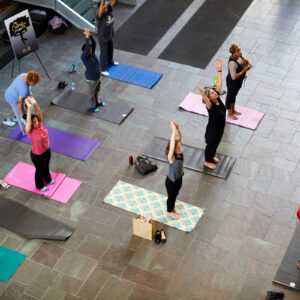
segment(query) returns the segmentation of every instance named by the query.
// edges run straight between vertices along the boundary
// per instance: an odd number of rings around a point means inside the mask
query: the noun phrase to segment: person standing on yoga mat
[[[85,29],[83,33],[85,35],[86,39],[85,43],[82,47],[82,52],[81,59],[85,65],[86,69],[85,73],[86,81],[89,87],[89,94],[88,98],[91,106],[90,109],[95,112],[99,111],[98,107],[105,104],[99,100],[99,94],[101,86],[101,78],[100,67],[98,59],[95,53],[96,46],[96,42],[90,33],[88,29]],[[91,44],[89,43],[91,39]]]
[[[228,90],[226,100],[226,108],[228,111],[228,117],[235,120],[238,119],[236,115],[240,115],[241,113],[235,110],[236,97],[239,91],[242,86],[243,81],[246,77],[246,72],[253,67],[250,61],[242,56],[242,52],[240,48],[236,45],[232,44],[229,50],[231,54],[228,64],[228,74],[226,78],[227,88]]]
[[[31,159],[36,169],[35,174],[35,182],[36,188],[40,190],[45,191],[49,190],[45,185],[45,183],[52,184],[56,183],[52,178],[49,170],[49,166],[51,155],[50,144],[47,129],[43,126],[42,122],[42,116],[40,108],[36,101],[33,97],[27,97],[25,101],[27,108],[27,114],[26,119],[25,130],[28,136],[32,143]],[[36,115],[32,114],[32,107],[33,105]]]
[[[100,47],[100,55],[101,73],[105,76],[110,76],[106,69],[111,65],[118,65],[118,63],[113,60],[113,47],[114,25],[114,18],[112,14],[112,8],[116,5],[116,0],[112,0],[111,2],[107,1],[101,0],[99,7],[98,14],[98,36]]]
[[[13,120],[18,122],[20,129],[24,137],[26,135],[25,130],[25,118],[23,118],[24,113],[26,112],[26,108],[24,104],[25,98],[31,95],[31,87],[41,82],[41,78],[38,72],[32,71],[27,72],[29,73],[23,73],[18,76],[14,80],[5,92],[5,97],[6,101],[11,107],[15,115]]]
[[[202,88],[198,84],[197,86],[202,97],[202,99],[206,106],[208,113],[209,120],[207,125],[205,134],[206,146],[204,154],[205,154],[205,159],[204,166],[205,166],[211,169],[216,169],[215,163],[220,162],[219,158],[215,157],[217,148],[222,138],[224,130],[225,125],[226,113],[226,109],[224,105],[219,96],[219,94],[222,88],[222,61],[218,58],[215,65],[218,69],[217,78],[217,84],[215,89],[209,88],[205,88],[203,92]]]
[[[170,126],[172,130],[172,134],[170,140],[167,145],[165,152],[169,163],[169,171],[165,181],[165,184],[168,196],[167,203],[167,212],[169,216],[175,219],[180,219],[181,213],[175,208],[175,204],[176,198],[182,185],[182,177],[184,173],[183,170],[183,154],[181,150],[181,133],[178,124],[175,122],[171,121]]]

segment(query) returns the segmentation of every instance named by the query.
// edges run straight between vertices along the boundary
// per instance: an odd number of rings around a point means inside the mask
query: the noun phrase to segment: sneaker
[[[12,120],[13,122],[17,123],[18,121],[16,116],[14,116]]]
[[[2,189],[6,190],[11,186],[4,181],[5,180],[0,179],[0,185]]]
[[[109,76],[110,74],[106,71],[100,73],[104,76]]]
[[[106,103],[102,101],[98,101],[96,107],[103,106],[107,105],[106,104]]]
[[[3,121],[3,125],[7,126],[12,127],[16,125],[17,124],[9,119],[4,119]]]
[[[49,191],[49,188],[48,188],[44,186],[44,187],[40,190],[44,192]]]
[[[119,65],[119,62],[114,61],[113,64],[114,65]]]
[[[55,181],[53,180],[51,180],[50,184],[55,184]]]
[[[96,107],[91,107],[90,110],[94,112],[98,112],[100,110]]]

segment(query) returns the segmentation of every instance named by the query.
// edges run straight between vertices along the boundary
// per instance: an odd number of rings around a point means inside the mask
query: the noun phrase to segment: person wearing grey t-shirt
[[[240,115],[241,113],[235,110],[236,97],[239,91],[242,86],[243,81],[246,77],[246,72],[253,67],[250,61],[242,56],[242,52],[240,48],[236,44],[232,44],[229,50],[231,54],[228,64],[228,74],[226,78],[227,88],[228,90],[226,100],[226,108],[228,112],[228,117],[235,120],[238,119],[236,115]]]
[[[170,125],[172,129],[172,134],[170,140],[167,145],[165,152],[169,163],[169,171],[165,183],[168,195],[167,204],[167,212],[170,217],[174,219],[179,219],[182,213],[177,209],[175,207],[176,198],[182,185],[183,167],[183,155],[181,149],[181,133],[179,127],[177,123],[171,120]]]

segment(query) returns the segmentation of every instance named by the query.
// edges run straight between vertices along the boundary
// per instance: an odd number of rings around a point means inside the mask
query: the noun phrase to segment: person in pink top
[[[45,185],[45,183],[52,184],[56,183],[52,178],[49,170],[49,166],[51,155],[50,144],[47,129],[43,126],[42,121],[42,116],[40,108],[37,102],[33,97],[27,97],[25,101],[28,108],[27,113],[25,127],[25,131],[32,143],[31,159],[36,169],[35,176],[35,182],[36,188],[45,191],[49,190]],[[32,106],[34,106],[34,110],[36,114],[31,114]]]

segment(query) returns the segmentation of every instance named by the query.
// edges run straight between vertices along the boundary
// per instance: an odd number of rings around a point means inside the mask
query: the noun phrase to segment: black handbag
[[[135,161],[135,167],[138,172],[143,176],[144,176],[158,169],[156,162],[152,160],[145,156],[138,156]]]

